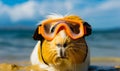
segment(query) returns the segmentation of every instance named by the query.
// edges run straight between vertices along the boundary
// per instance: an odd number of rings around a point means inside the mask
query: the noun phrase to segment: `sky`
[[[45,19],[46,16],[52,13],[60,14],[63,15],[70,14],[74,14],[80,16],[83,20],[87,22],[91,25],[93,29],[109,29],[120,28],[120,0],[0,0],[0,28],[13,28],[17,27],[22,28],[20,27],[27,28],[35,28],[38,23],[44,19]]]

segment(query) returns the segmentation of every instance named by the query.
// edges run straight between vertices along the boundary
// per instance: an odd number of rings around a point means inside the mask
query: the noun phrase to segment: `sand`
[[[30,65],[32,66],[21,66],[13,64],[2,63],[1,65],[0,63],[0,71],[32,71],[30,70],[37,71],[43,71],[39,69],[37,65],[35,66]]]
[[[91,65],[89,71],[120,71],[120,58],[102,58],[98,57],[100,58],[96,57],[98,58],[91,58]],[[15,62],[5,62],[7,63],[2,62],[4,63],[0,62],[0,71],[32,71],[30,70],[37,71],[43,71],[45,70],[39,69],[39,66],[38,65],[34,65],[34,66],[29,63],[31,62],[23,61],[17,61],[19,62],[13,61]]]

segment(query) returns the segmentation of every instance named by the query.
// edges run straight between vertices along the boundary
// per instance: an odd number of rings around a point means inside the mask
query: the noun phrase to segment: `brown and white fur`
[[[89,48],[88,48],[84,37],[74,40],[69,37],[66,33],[64,29],[62,30],[60,30],[56,36],[52,41],[45,40],[45,38],[41,43],[41,40],[39,40],[34,48],[30,58],[31,60],[32,65],[39,65],[39,68],[44,71],[44,70],[47,71],[88,71],[88,69],[90,62],[90,57]],[[55,16],[54,18],[56,18]]]

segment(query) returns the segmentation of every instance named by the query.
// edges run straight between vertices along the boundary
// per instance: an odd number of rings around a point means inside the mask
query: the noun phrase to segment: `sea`
[[[30,59],[30,56],[35,45],[36,45],[37,41],[35,41],[32,37],[34,33],[35,30],[33,29],[0,29],[0,63],[10,63],[15,62],[28,61],[29,63]],[[120,64],[120,58],[119,60],[120,56],[120,29],[113,29],[111,30],[93,30],[91,35],[86,37],[86,41],[89,49],[90,49],[90,57],[92,62],[91,63],[95,65],[96,63],[97,65],[101,64],[102,61],[103,63],[104,64],[108,64],[108,66],[110,61],[112,65],[112,63],[113,62],[118,61],[115,63]]]

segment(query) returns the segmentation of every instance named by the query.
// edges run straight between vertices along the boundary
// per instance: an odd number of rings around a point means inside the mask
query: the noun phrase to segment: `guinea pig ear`
[[[86,31],[85,34],[85,36],[89,36],[92,32],[92,28],[91,25],[86,22],[84,22],[84,27]]]
[[[34,33],[33,38],[35,40],[41,40],[42,41],[44,39],[41,34],[38,34],[38,30],[39,32],[38,28],[38,26]],[[39,26],[41,26],[40,24]]]

